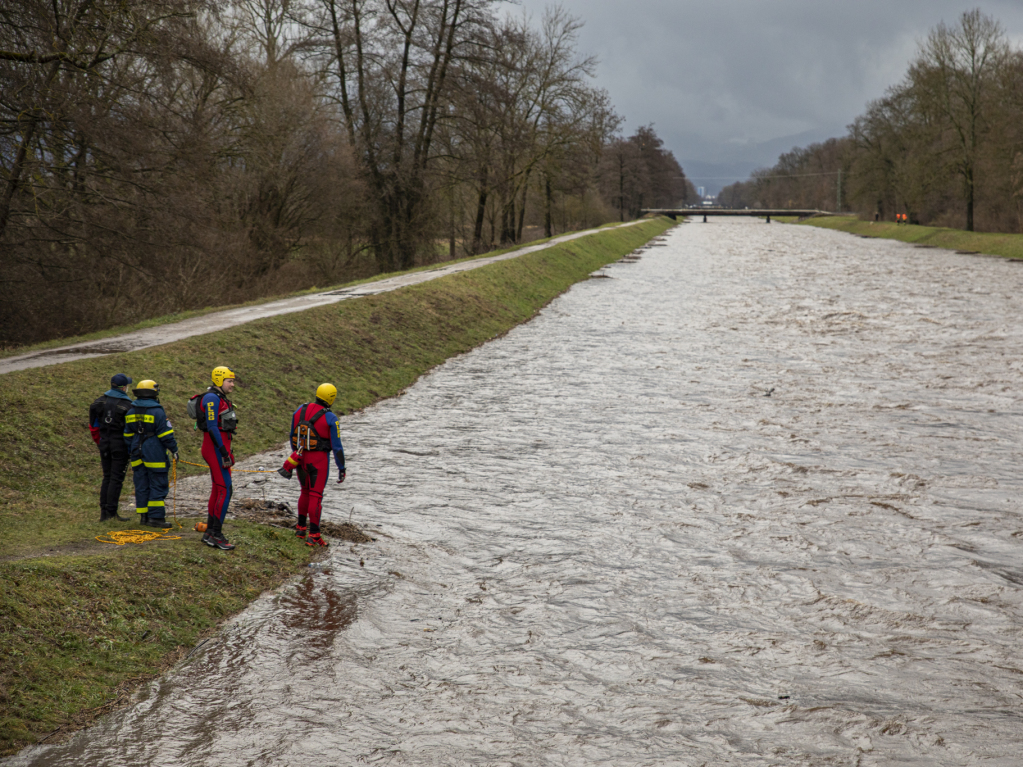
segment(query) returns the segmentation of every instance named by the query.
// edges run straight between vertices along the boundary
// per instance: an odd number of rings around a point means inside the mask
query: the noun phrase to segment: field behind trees
[[[23,0],[0,7],[0,347],[10,347],[122,325],[156,316],[348,281],[639,215],[640,208],[676,206],[696,197],[680,166],[649,125],[626,137],[607,95],[591,83],[596,61],[576,49],[580,21],[555,8],[537,20],[503,14],[492,0]]]
[[[863,218],[893,221],[896,214],[906,214],[911,223],[989,232],[1023,232],[1023,51],[1011,44],[998,21],[974,9],[963,13],[954,25],[938,24],[921,44],[903,79],[892,87],[849,126],[848,135],[784,153],[775,166],[755,172],[750,180],[725,187],[719,198],[724,205],[740,207],[793,207],[856,210]]]

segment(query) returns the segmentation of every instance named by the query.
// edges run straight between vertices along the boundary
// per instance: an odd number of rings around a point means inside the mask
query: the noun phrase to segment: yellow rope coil
[[[181,540],[181,536],[170,535],[167,531],[158,532],[154,531],[132,530],[123,530],[119,531],[113,531],[94,537],[97,541],[122,546],[129,543],[140,544],[159,539],[166,540]],[[172,461],[173,494],[172,505],[172,512],[177,529],[184,527],[178,522],[176,515],[176,464]]]
[[[167,540],[180,540],[182,536],[172,536],[162,532],[135,530],[123,530],[119,531],[112,531],[100,536],[95,537],[97,541],[105,543],[111,543],[120,546],[130,543],[141,544],[154,540],[160,539]]]
[[[112,531],[100,536],[94,536],[97,541],[121,546],[130,543],[142,544],[156,539],[171,540],[180,540],[182,536],[172,536],[164,532],[133,530],[123,530],[121,531]],[[208,468],[206,464],[197,464],[179,458],[172,461],[173,493],[172,504],[172,512],[177,529],[184,527],[177,521],[176,512],[176,486],[177,482],[176,471],[177,463],[181,463],[202,468]],[[250,470],[234,469],[234,471],[246,473],[273,473],[277,470]]]

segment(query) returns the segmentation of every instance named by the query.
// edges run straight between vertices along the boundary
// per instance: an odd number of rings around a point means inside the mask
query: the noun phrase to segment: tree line
[[[750,180],[725,187],[719,198],[723,204],[741,207],[794,207],[833,210],[840,206],[867,218],[892,221],[897,214],[905,214],[910,222],[978,231],[1023,232],[1023,51],[1011,44],[999,22],[976,9],[963,13],[955,25],[938,24],[923,41],[904,78],[873,103],[851,124],[847,135],[783,154],[774,167],[755,171]]]
[[[643,207],[675,207],[696,196],[678,163],[649,125],[627,137],[606,93],[592,84],[596,62],[578,51],[580,21],[554,6],[538,21],[506,15],[493,0],[23,0],[0,7],[0,345],[9,347],[124,324],[159,315],[263,297],[469,255],[543,236],[637,216]]]

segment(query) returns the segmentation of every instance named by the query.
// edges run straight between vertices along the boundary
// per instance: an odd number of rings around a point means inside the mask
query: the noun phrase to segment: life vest
[[[208,393],[214,393],[223,401],[227,403],[228,409],[218,412],[218,428],[221,432],[234,433],[237,428],[238,418],[232,402],[217,392],[211,387],[206,391],[195,395],[188,400],[187,409],[188,415],[195,423],[196,430],[208,432],[206,414],[200,411],[201,400]]]
[[[310,404],[306,403],[298,415],[299,419],[291,437],[292,449],[296,451],[320,451],[329,452],[331,448],[330,436],[324,437],[316,432],[315,427],[316,422],[328,412],[328,408],[323,408],[309,419],[306,418],[306,411]]]
[[[125,415],[132,406],[132,400],[102,395],[90,406],[90,411],[95,414],[95,419],[98,423],[98,427],[101,435],[107,437],[122,437],[125,430]]]

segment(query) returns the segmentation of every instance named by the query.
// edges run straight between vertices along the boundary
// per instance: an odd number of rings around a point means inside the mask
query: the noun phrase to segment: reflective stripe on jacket
[[[166,452],[176,453],[178,449],[172,425],[158,401],[149,399],[138,399],[126,415],[124,437],[128,445],[132,468],[142,467],[159,472],[169,471],[169,463]]]

